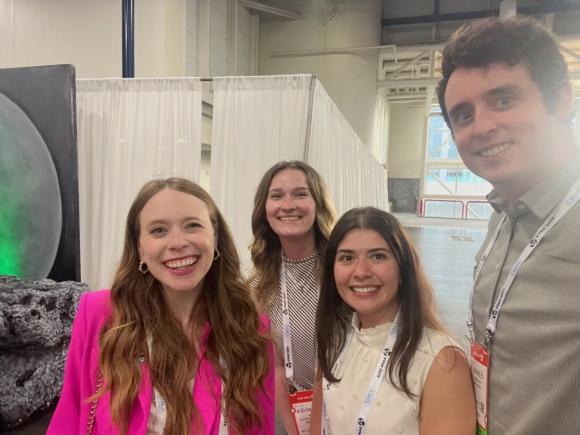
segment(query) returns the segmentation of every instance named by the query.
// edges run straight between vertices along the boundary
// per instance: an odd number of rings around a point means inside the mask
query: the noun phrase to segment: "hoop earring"
[[[215,261],[221,257],[221,255],[218,249],[216,248],[213,259],[213,261]]]
[[[138,267],[139,272],[140,272],[143,274],[147,274],[149,271],[147,264],[141,261],[140,260]]]

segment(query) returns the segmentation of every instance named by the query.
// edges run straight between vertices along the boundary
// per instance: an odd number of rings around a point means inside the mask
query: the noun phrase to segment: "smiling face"
[[[204,278],[212,265],[216,241],[207,205],[203,201],[192,195],[171,189],[163,189],[152,197],[144,206],[139,216],[140,233],[139,238],[139,251],[140,261],[146,263],[150,272],[161,284],[165,292],[199,292],[203,283]]]
[[[285,169],[276,174],[273,178],[269,188],[266,203],[266,215],[269,225],[282,241],[289,239],[295,241],[302,238],[314,237],[314,226],[316,214],[316,206],[308,185],[305,173],[297,169]]]
[[[370,229],[355,229],[348,232],[339,244],[334,264],[334,276],[337,289],[341,299],[356,312],[362,328],[367,328],[386,323],[393,320],[399,307],[397,296],[400,280],[399,266],[387,242],[377,231]]]
[[[557,169],[566,159],[564,150],[568,143],[560,139],[559,134],[565,126],[569,112],[565,84],[554,110],[548,112],[539,88],[524,65],[492,64],[485,68],[458,68],[450,76],[445,93],[445,102],[457,148],[466,166],[476,174],[489,181],[499,192],[510,200],[518,197],[547,175]]]

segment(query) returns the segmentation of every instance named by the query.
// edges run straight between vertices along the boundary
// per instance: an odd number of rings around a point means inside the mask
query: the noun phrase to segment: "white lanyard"
[[[490,315],[486,328],[486,336],[483,344],[488,349],[497,327],[497,321],[504,302],[515,279],[524,263],[546,235],[560,220],[580,199],[580,177],[572,186],[553,213],[547,218],[534,235],[510,270],[499,292]],[[474,291],[483,266],[487,259],[498,237],[501,228],[507,216],[504,214],[497,226],[479,262],[474,275],[474,282],[471,293],[469,309],[469,316],[467,324],[471,341],[474,341],[473,316],[472,304]]]
[[[167,414],[166,403],[162,396],[160,394],[157,389],[153,388],[156,407],[158,413],[157,417],[159,422],[159,426],[162,434],[165,427]],[[223,400],[221,403],[220,421],[219,428],[219,435],[228,435],[227,421],[224,416]],[[152,355],[151,338],[149,337],[147,338],[150,356]],[[223,381],[221,382],[222,396],[224,388]],[[195,377],[193,382],[195,385]],[[223,360],[221,360],[222,364],[223,366]]]
[[[357,416],[355,435],[365,435],[367,428],[367,421],[369,412],[384,378],[384,374],[399,332],[399,313],[398,311],[387,337],[381,355],[378,361],[373,375],[369,383],[368,389],[362,406]],[[322,435],[329,435],[328,421],[324,396],[324,392],[329,389],[330,384],[324,387],[325,380],[323,377],[322,382],[323,386],[322,391],[323,395],[322,412],[321,431]],[[336,362],[333,372],[338,372],[343,365],[346,352],[350,345],[352,340],[353,333],[349,332],[343,349]]]
[[[282,332],[284,352],[284,361],[286,380],[293,380],[294,374],[294,369],[292,347],[290,313],[287,283],[286,271],[283,254],[282,254],[280,270],[280,279],[282,311]],[[315,261],[310,270],[306,275],[305,280],[309,277],[316,265],[318,260]]]
[[[282,307],[282,331],[284,352],[285,374],[287,379],[289,380],[293,379],[294,374],[293,365],[292,342],[291,337],[291,329],[289,309],[286,274],[286,271],[283,257],[281,260],[280,275]]]
[[[160,426],[162,432],[165,427],[166,421],[166,417],[167,413],[165,400],[161,396],[159,392],[154,388],[154,398],[158,412],[159,428]],[[225,419],[223,411],[223,407],[220,413],[219,435],[228,435],[227,421]],[[223,381],[222,383],[222,395],[223,393]]]

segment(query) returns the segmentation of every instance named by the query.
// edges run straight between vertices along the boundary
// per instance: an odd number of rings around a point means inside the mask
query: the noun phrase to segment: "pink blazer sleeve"
[[[86,293],[82,295],[73,325],[71,339],[65,365],[63,387],[59,401],[47,431],[47,435],[63,435],[85,433],[91,404],[86,401],[95,391],[98,362],[98,338],[100,330],[106,318],[106,307],[108,303],[109,291],[104,291]]]

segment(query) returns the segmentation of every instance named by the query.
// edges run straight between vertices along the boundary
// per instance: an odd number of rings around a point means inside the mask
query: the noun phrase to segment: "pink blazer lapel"
[[[194,401],[200,415],[203,426],[202,435],[218,433],[219,422],[221,415],[221,380],[208,360],[204,358],[200,361],[200,365],[194,386]]]
[[[208,360],[204,357],[201,362],[195,382],[193,395],[195,404],[199,412],[201,418],[202,428],[201,434],[206,435],[213,434],[217,434],[221,415],[221,380]],[[132,407],[130,424],[128,435],[141,435],[146,433],[150,412],[151,402],[153,398],[153,389],[151,380],[150,371],[147,364],[143,363],[141,366],[141,373],[142,377],[138,395],[138,399]]]
[[[152,387],[150,373],[147,365],[144,362],[141,366],[141,382],[139,388],[138,395],[131,409],[127,435],[142,435],[146,434],[149,419],[152,396]],[[106,392],[99,400],[99,406],[97,410],[98,416],[99,434],[112,434],[117,435],[119,432],[116,426],[113,425],[110,413],[110,392]]]
[[[148,423],[150,414],[153,391],[149,367],[146,363],[141,363],[141,380],[137,399],[133,405],[131,412],[130,425],[129,423],[128,435],[142,435],[146,433]]]

